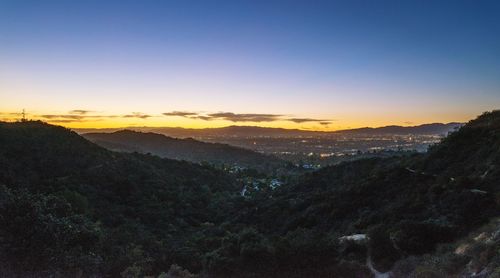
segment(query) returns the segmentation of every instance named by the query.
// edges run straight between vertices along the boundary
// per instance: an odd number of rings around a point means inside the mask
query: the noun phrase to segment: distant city
[[[397,126],[390,126],[375,128],[366,128],[328,132],[322,132],[292,129],[269,128],[242,126],[233,126],[222,128],[192,129],[177,128],[129,127],[124,129],[162,134],[173,138],[192,138],[199,141],[225,144],[255,151],[264,154],[274,156],[293,163],[298,166],[308,169],[316,169],[324,166],[336,164],[340,162],[369,157],[382,157],[415,152],[425,152],[429,146],[440,142],[442,138],[462,125],[458,123],[452,123],[444,124],[437,123],[409,127]],[[76,129],[76,131],[83,134],[91,132],[114,132],[122,129]]]
[[[230,136],[198,137],[194,138],[202,141],[227,144],[253,150],[261,153],[273,155],[288,161],[300,163],[314,164],[314,168],[318,168],[326,164],[335,164],[336,161],[342,161],[356,156],[369,154],[376,155],[382,155],[395,152],[407,152],[411,151],[420,152],[425,152],[430,145],[438,143],[445,136],[440,134],[430,135],[394,135],[389,134],[385,135],[333,135],[321,137],[308,136],[294,137],[234,137]]]

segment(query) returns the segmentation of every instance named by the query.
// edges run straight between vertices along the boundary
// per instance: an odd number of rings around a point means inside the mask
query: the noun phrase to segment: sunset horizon
[[[347,2],[319,1],[311,5],[300,1],[290,1],[285,5],[278,1],[156,2],[142,4],[132,1],[60,1],[28,2],[5,1],[0,4],[0,60],[0,120],[13,121],[24,108],[29,117],[68,127],[178,126],[188,128],[221,127],[231,125],[248,125],[319,130],[331,130],[392,125],[406,126],[437,122],[467,122],[480,114],[500,107],[500,67],[495,62],[499,57],[500,40],[497,35],[500,27],[495,19],[494,2],[475,5],[466,1],[425,3],[389,1],[384,6],[361,1]]]
[[[135,278],[450,278],[465,277],[500,278],[500,0],[0,0],[0,278],[112,277]]]
[[[361,128],[377,128],[389,126],[396,126],[411,127],[429,124],[465,123],[479,115],[456,117],[442,117],[447,120],[432,119],[417,121],[390,120],[384,121],[375,121],[370,125],[369,121],[349,122],[343,121],[341,124],[339,119],[322,119],[299,117],[295,117],[291,115],[269,114],[262,114],[222,112],[211,113],[201,112],[174,111],[157,114],[151,114],[139,112],[133,112],[126,114],[117,114],[113,115],[95,112],[91,110],[76,109],[67,111],[67,113],[35,114],[25,109],[18,112],[0,112],[0,121],[11,122],[26,120],[42,121],[51,124],[58,125],[73,129],[123,129],[137,127],[159,127],[193,129],[221,128],[235,126],[294,129],[313,131],[337,131]]]

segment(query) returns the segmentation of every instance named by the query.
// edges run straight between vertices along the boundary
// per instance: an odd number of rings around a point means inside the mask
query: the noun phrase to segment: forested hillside
[[[59,273],[122,277],[157,276],[175,264],[203,277],[372,277],[375,270],[400,277],[455,277],[476,272],[492,277],[500,272],[500,227],[491,220],[500,215],[500,111],[483,114],[430,149],[428,153],[382,159],[366,159],[328,167],[303,176],[298,181],[270,190],[263,190],[249,197],[238,196],[239,185],[225,174],[210,167],[164,159],[149,155],[117,153],[106,150],[65,129],[37,122],[5,123],[0,124],[0,253],[3,270],[13,273],[33,272],[43,276]]]
[[[239,214],[239,222],[250,223],[269,238],[278,237],[280,242],[300,237],[300,249],[285,260],[279,258],[278,262],[294,265],[302,265],[301,270],[311,266],[314,271],[320,271],[315,275],[329,277],[328,266],[339,265],[346,259],[351,258],[360,265],[364,265],[367,260],[365,246],[377,270],[389,271],[395,262],[410,255],[420,255],[434,251],[438,243],[450,243],[486,223],[493,217],[500,214],[500,117],[500,111],[495,111],[481,116],[431,148],[427,154],[418,154],[408,157],[362,160],[324,168],[306,176],[299,183],[280,188],[272,194],[272,198],[264,196]],[[359,250],[360,246],[335,247],[337,262],[333,258],[333,251],[323,249],[336,244],[335,239],[354,234],[365,234],[371,240]],[[490,258],[500,265],[500,257],[489,254]],[[311,261],[306,260],[310,251],[314,254]],[[287,249],[295,245],[286,242]],[[497,250],[500,245],[497,238]]]
[[[214,143],[207,143],[195,140],[190,138],[186,139],[179,139],[153,133],[145,133],[128,130],[123,130],[111,133],[91,133],[83,134],[82,136],[99,145],[115,151],[119,151],[149,153],[167,158],[197,162],[206,162],[219,165],[221,164],[230,166],[234,165],[242,167],[248,167],[261,170],[269,170],[279,167],[283,167],[286,163],[277,158],[261,154],[253,151],[224,144]]]
[[[0,254],[3,268],[18,271],[41,273],[83,272],[85,276],[93,274],[110,274],[117,277],[125,270],[134,272],[136,268],[153,273],[168,270],[173,261],[195,270],[201,269],[200,247],[191,237],[209,223],[221,223],[220,212],[227,209],[219,200],[228,200],[240,190],[225,174],[212,168],[147,155],[116,153],[101,148],[66,129],[38,122],[0,123]]]
[[[408,256],[433,252],[439,243],[450,243],[486,223],[500,212],[500,110],[485,114],[446,138],[439,144],[432,147],[428,153],[396,158],[361,160],[324,168],[303,177],[301,182],[277,189],[271,197],[263,196],[238,215],[240,223],[250,223],[267,238],[278,238],[276,242],[295,251],[285,248],[286,259],[277,258],[277,263],[284,263],[283,269],[288,269],[292,265],[301,265],[300,270],[319,271],[314,275],[328,277],[332,265],[351,267],[344,264],[346,260],[359,264],[357,270],[365,264],[368,253],[378,271],[389,271],[395,262]],[[339,238],[354,234],[366,235],[370,239],[367,245],[337,246]],[[500,264],[500,255],[495,258],[490,253],[489,258]],[[277,248],[269,254],[276,255]],[[500,246],[498,237],[496,248]],[[301,245],[295,246],[297,239]],[[228,251],[220,249],[221,254]]]

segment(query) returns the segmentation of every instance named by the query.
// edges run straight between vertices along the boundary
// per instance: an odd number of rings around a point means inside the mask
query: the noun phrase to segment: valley
[[[497,180],[500,174],[500,112],[494,111],[484,114],[446,137],[424,153],[412,152],[405,155],[359,159],[296,174],[294,178],[275,181],[250,167],[233,172],[217,168],[216,164],[183,162],[135,152],[116,152],[105,149],[64,128],[33,121],[0,124],[0,133],[1,235],[0,246],[15,246],[16,251],[3,258],[0,268],[6,273],[33,275],[40,273],[58,273],[71,276],[76,272],[100,276],[158,275],[172,271],[187,271],[205,277],[330,277],[333,272],[343,277],[384,277],[391,273],[399,273],[400,277],[426,272],[430,275],[462,275],[479,272],[493,274],[500,263],[494,249],[499,248],[495,218],[500,216]],[[477,233],[489,224],[488,241],[479,261],[467,251],[457,251],[452,255],[447,251],[464,242],[470,233]],[[130,137],[145,136],[170,141],[167,137],[150,134],[129,133]],[[263,184],[242,194],[242,186],[246,183],[252,185],[262,180]],[[429,255],[440,259],[441,263],[429,265]],[[20,225],[32,227],[31,231],[19,232]],[[356,234],[363,235],[364,241],[357,241]],[[175,149],[181,153],[190,149]],[[443,264],[455,264],[452,269]]]

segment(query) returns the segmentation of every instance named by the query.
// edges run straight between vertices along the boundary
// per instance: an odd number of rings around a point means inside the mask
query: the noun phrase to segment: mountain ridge
[[[88,133],[82,134],[83,137],[97,144],[112,150],[119,151],[150,153],[158,156],[172,159],[185,160],[198,163],[203,162],[208,162],[214,164],[236,165],[242,167],[248,167],[262,170],[285,164],[285,162],[277,158],[271,156],[258,153],[250,150],[219,143],[211,143],[198,141],[192,138],[174,138],[161,134],[150,132],[141,132],[129,130],[122,130],[109,133]]]
[[[154,276],[180,266],[205,277],[332,277],[373,277],[373,270],[401,275],[395,277],[469,277],[481,272],[493,277],[499,270],[500,233],[495,223],[486,236],[490,241],[479,242],[481,253],[471,250],[456,252],[462,240],[500,215],[500,111],[485,113],[449,135],[426,153],[416,153],[408,156],[365,159],[322,168],[275,188],[263,187],[248,196],[240,196],[241,186],[229,175],[212,167],[136,153],[120,153],[107,150],[64,128],[36,122],[0,123],[0,271],[8,270],[19,276],[44,273],[57,273],[70,278],[77,272],[86,276],[136,277]]]
[[[74,128],[78,133],[103,132],[113,132],[124,129],[139,131],[159,133],[173,137],[185,138],[189,137],[212,136],[301,136],[316,135],[323,136],[349,134],[367,134],[372,135],[395,134],[403,135],[404,134],[428,134],[445,135],[449,132],[463,125],[462,123],[454,122],[448,123],[434,123],[411,126],[404,126],[394,125],[379,127],[366,127],[333,131],[317,131],[297,129],[293,129],[251,126],[242,126],[234,125],[218,128],[203,128],[199,129],[176,127],[136,127],[114,128],[92,129],[86,128]]]
[[[56,273],[61,277],[85,276],[90,277],[103,277],[95,274],[112,273],[115,278],[128,267],[148,258],[142,256],[144,248],[150,257],[152,248],[161,253],[168,254],[173,252],[178,255],[160,256],[149,266],[152,270],[165,263],[169,266],[174,262],[187,266],[186,258],[198,256],[190,250],[187,235],[203,227],[203,223],[220,223],[217,212],[221,210],[218,206],[221,196],[239,196],[240,187],[234,180],[223,172],[209,166],[162,158],[150,155],[112,152],[93,143],[66,128],[51,125],[38,121],[11,123],[0,122],[0,257],[0,273],[6,277],[13,271],[12,277],[52,277],[48,273]],[[189,268],[197,269],[201,268],[201,258]],[[75,267],[79,269],[80,275],[74,272]]]

